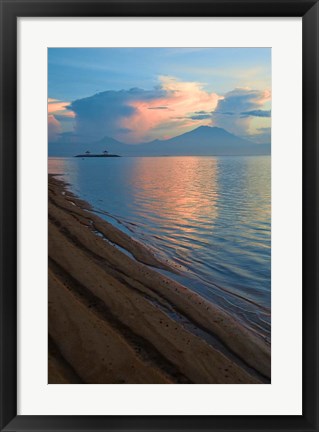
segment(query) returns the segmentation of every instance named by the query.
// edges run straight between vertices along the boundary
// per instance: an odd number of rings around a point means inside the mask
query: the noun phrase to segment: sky
[[[204,125],[221,127],[234,134],[257,143],[269,143],[271,122],[271,48],[85,48],[48,48],[48,133],[50,142],[95,142],[107,136],[129,144],[147,142],[156,139],[168,139]]]

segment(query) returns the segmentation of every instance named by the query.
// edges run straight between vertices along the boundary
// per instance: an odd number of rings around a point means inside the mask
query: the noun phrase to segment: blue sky
[[[101,48],[49,48],[48,53],[49,140],[64,140],[73,134],[73,139],[85,140],[103,138],[106,134],[126,142],[140,142],[158,138],[164,139],[185,132],[203,124],[216,125],[242,136],[249,136],[257,142],[269,141],[271,100],[271,48]]]

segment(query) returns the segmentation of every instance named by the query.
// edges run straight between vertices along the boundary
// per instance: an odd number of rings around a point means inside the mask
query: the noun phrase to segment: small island
[[[77,157],[85,158],[92,157],[90,158],[95,157],[93,158],[102,157],[102,158],[109,157],[120,157],[119,155],[111,154],[107,151],[105,150],[103,153],[99,154],[93,154],[89,151],[86,151],[85,154],[81,154],[74,156]]]

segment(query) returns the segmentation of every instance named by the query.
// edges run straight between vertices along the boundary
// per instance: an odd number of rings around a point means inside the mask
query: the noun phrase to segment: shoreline
[[[260,337],[238,322],[231,316],[189,289],[156,270],[156,269],[175,270],[154,256],[148,248],[94,213],[90,205],[67,190],[65,183],[49,174],[49,341],[49,383],[174,383],[270,383],[270,346]]]

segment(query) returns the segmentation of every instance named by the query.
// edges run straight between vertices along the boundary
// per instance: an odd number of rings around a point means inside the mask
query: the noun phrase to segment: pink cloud
[[[174,136],[181,130],[186,130],[201,124],[208,124],[207,120],[200,123],[187,118],[188,115],[197,111],[212,111],[216,108],[218,101],[222,98],[215,93],[210,93],[204,90],[201,84],[196,82],[181,82],[172,77],[160,77],[161,85],[161,89],[165,91],[165,96],[147,101],[143,100],[135,100],[130,102],[129,105],[134,108],[134,114],[129,117],[122,119],[121,126],[132,130],[130,137],[132,141],[138,142],[149,136],[151,131],[162,126],[165,130],[163,136]]]
[[[72,110],[68,109],[70,102],[65,102],[57,100],[58,99],[48,98],[48,134],[49,140],[55,140],[60,133],[63,132],[63,123],[62,121],[64,117],[66,119],[75,118],[75,114]],[[57,117],[59,117],[59,121]]]
[[[75,113],[71,110],[68,109],[70,102],[67,102],[59,101],[55,99],[49,98],[48,101],[48,114],[57,114],[62,115],[66,117],[70,117],[74,118],[75,117]]]

